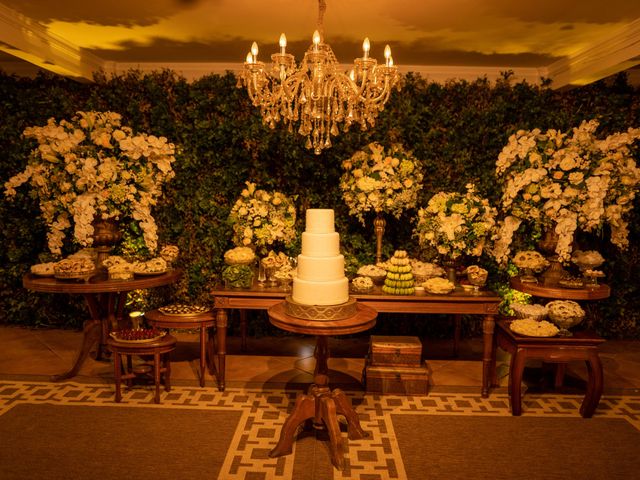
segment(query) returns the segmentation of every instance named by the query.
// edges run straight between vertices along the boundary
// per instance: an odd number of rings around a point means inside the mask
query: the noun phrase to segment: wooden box
[[[402,395],[428,395],[428,384],[429,376],[426,364],[415,367],[377,366],[367,364],[363,372],[363,382],[368,393],[376,393]]]
[[[372,335],[370,341],[370,345],[368,358],[371,365],[376,366],[397,366],[420,367],[422,356],[422,345],[419,337],[407,336],[378,336]]]

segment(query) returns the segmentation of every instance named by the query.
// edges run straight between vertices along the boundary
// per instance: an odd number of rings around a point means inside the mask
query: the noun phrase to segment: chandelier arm
[[[385,75],[384,82],[384,86],[380,94],[376,97],[369,98],[361,94],[358,96],[361,101],[369,103],[374,103],[376,104],[380,102],[384,103],[389,99],[392,88],[390,85],[389,75]]]

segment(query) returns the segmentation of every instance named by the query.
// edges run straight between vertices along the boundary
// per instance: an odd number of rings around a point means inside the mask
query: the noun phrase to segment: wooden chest
[[[422,356],[422,345],[419,337],[407,336],[378,336],[372,335],[370,341],[370,345],[368,357],[370,365],[377,366],[397,366],[420,367]]]
[[[363,382],[368,393],[376,393],[402,395],[428,395],[428,384],[429,376],[426,364],[415,367],[377,366],[367,364],[363,372]]]

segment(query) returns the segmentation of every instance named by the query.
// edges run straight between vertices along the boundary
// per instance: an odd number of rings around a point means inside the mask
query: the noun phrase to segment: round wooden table
[[[293,333],[316,335],[314,380],[307,393],[298,395],[293,411],[283,425],[278,443],[268,455],[275,457],[291,454],[294,437],[298,426],[311,418],[315,428],[326,428],[330,438],[330,452],[333,465],[340,470],[344,467],[344,452],[337,415],[343,415],[348,423],[348,439],[359,439],[366,436],[360,425],[358,417],[345,394],[339,389],[331,390],[328,385],[328,369],[327,362],[329,357],[328,336],[358,333],[372,328],[376,324],[377,313],[375,309],[358,303],[356,315],[338,320],[310,320],[291,316],[286,313],[284,301],[269,308],[268,313],[270,321],[274,326]]]
[[[567,288],[560,286],[547,286],[532,282],[523,282],[519,276],[515,276],[510,279],[510,286],[514,289],[537,297],[551,299],[576,300],[599,300],[608,298],[610,295],[610,287],[605,284],[599,284],[593,288],[583,287],[585,288]]]
[[[106,351],[106,344],[110,332],[117,328],[117,320],[122,318],[127,293],[133,290],[146,289],[168,285],[177,281],[183,273],[181,269],[173,269],[159,275],[137,276],[130,280],[109,280],[105,272],[81,281],[73,280],[60,280],[53,277],[41,277],[28,273],[23,278],[23,286],[28,290],[45,293],[77,294],[82,295],[87,303],[91,319],[84,322],[82,344],[71,369],[66,372],[51,377],[51,381],[59,381],[67,379],[76,375],[81,367],[94,344],[98,344],[96,358],[100,360]]]

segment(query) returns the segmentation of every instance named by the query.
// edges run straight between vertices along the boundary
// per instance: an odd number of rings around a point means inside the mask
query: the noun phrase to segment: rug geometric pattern
[[[226,480],[285,480],[293,477],[296,443],[292,454],[278,458],[269,458],[268,453],[275,445],[282,426],[293,405],[298,391],[269,390],[245,388],[229,388],[221,393],[217,389],[185,386],[173,386],[171,392],[162,392],[161,404],[154,404],[152,388],[138,387],[123,391],[122,404],[114,403],[114,387],[108,384],[57,383],[2,380],[0,384],[0,416],[19,404],[49,403],[59,405],[82,405],[130,408],[160,408],[208,409],[242,411],[241,417],[219,477]],[[390,415],[408,414],[510,416],[508,397],[505,393],[492,393],[489,398],[483,398],[477,393],[430,393],[426,396],[399,396],[366,394],[362,392],[346,392],[359,417],[363,429],[370,434],[367,438],[357,441],[345,439],[345,467],[343,471],[333,470],[333,478],[337,480],[360,480],[407,479]],[[523,399],[523,414],[529,416],[549,416],[578,417],[582,396],[578,395],[539,394],[527,393]],[[622,396],[604,395],[594,417],[623,418],[640,431],[640,396]]]

